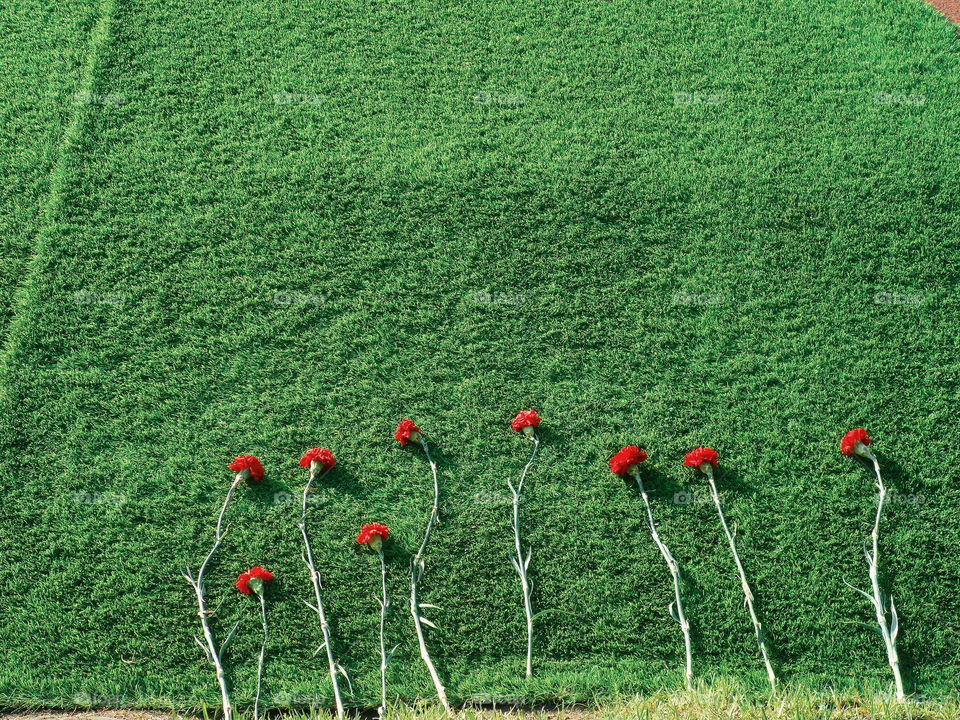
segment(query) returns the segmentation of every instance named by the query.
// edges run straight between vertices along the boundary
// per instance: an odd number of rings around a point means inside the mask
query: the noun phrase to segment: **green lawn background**
[[[400,417],[413,417],[432,440],[441,466],[442,520],[427,560],[422,599],[440,605],[429,640],[453,697],[590,697],[680,681],[682,638],[668,614],[669,575],[646,531],[638,498],[606,470],[606,458],[625,443],[645,445],[660,531],[688,575],[697,672],[758,672],[760,663],[729,554],[701,482],[679,463],[699,443],[719,449],[724,500],[785,677],[886,682],[888,672],[869,606],[841,582],[867,583],[862,551],[874,510],[870,471],[837,453],[840,434],[867,425],[897,499],[883,519],[881,563],[901,616],[903,661],[917,690],[954,691],[960,645],[957,402],[957,44],[953,28],[923,3],[575,3],[485,2],[467,8],[435,3],[116,3],[103,4],[86,44],[89,91],[125,102],[83,105],[56,170],[59,179],[8,336],[0,418],[3,584],[0,701],[111,705],[216,702],[214,677],[193,642],[197,615],[179,569],[201,561],[235,453],[257,453],[269,469],[264,485],[241,492],[229,512],[230,533],[207,581],[219,631],[244,621],[229,663],[238,698],[249,700],[259,639],[255,606],[231,589],[235,574],[255,563],[274,569],[267,694],[276,705],[328,698],[297,531],[294,498],[306,478],[296,459],[310,445],[331,447],[341,463],[316,494],[311,519],[339,656],[356,681],[355,704],[376,700],[377,562],[353,547],[361,523],[380,520],[391,526],[390,585],[397,604],[388,639],[401,645],[390,671],[391,688],[405,697],[432,694],[403,605],[407,569],[431,502],[428,467],[416,451],[398,449],[391,434]],[[506,556],[511,546],[506,480],[519,474],[530,447],[508,428],[512,415],[531,406],[544,415],[544,445],[522,508],[537,609],[555,609],[538,626],[535,649],[545,684],[519,682],[524,644],[520,588]]]

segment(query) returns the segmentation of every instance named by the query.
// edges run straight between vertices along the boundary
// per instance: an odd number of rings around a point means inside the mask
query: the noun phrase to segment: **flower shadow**
[[[878,450],[875,453],[881,468],[881,474],[888,491],[892,489],[899,489],[913,487],[909,481],[907,473],[903,466],[891,457]],[[865,458],[859,458],[868,470],[873,474],[873,466],[871,462]]]
[[[658,505],[666,505],[673,506],[686,504],[683,499],[691,495],[688,487],[679,483],[672,477],[651,466],[641,465],[641,479],[651,505],[651,511],[659,532],[661,528],[661,516],[666,514],[658,511]],[[690,621],[690,636],[693,653],[695,658],[703,644],[703,636],[696,618],[703,616],[699,608],[702,600],[703,591],[695,576],[687,572],[687,563],[681,559],[686,553],[676,553],[673,542],[664,538],[672,554],[677,560],[681,585],[682,598],[687,617]],[[639,504],[639,512],[646,514],[637,482],[631,476],[623,478],[629,492],[634,496]],[[676,509],[672,506],[668,512],[675,513]]]
[[[309,477],[307,470],[297,466],[296,471],[288,470],[269,474],[259,483],[248,483],[245,489],[248,501],[262,510],[272,506],[281,506],[290,510],[299,518],[302,506],[304,489]],[[362,485],[355,474],[347,467],[339,464],[330,470],[317,476],[307,497],[307,512],[310,517],[320,507],[328,504],[332,505],[340,503],[345,495],[355,504],[359,504],[364,496]]]
[[[715,479],[718,491],[722,497],[725,494],[748,497],[756,494],[757,490],[752,484],[745,482],[735,467],[720,465],[715,472]],[[709,487],[706,478],[701,478],[705,487]]]
[[[679,483],[675,479],[651,466],[645,464],[640,466],[644,487],[650,497],[652,503],[656,504],[657,500],[665,500],[674,498],[678,494],[686,492],[690,489]],[[639,489],[634,479],[629,477],[625,477],[626,484],[639,495]]]

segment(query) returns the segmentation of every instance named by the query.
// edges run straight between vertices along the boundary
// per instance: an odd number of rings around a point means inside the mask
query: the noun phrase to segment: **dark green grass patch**
[[[432,439],[442,475],[442,521],[428,556],[421,598],[441,606],[429,641],[452,695],[544,696],[519,680],[524,639],[520,587],[507,558],[511,543],[506,480],[517,476],[530,448],[507,424],[517,410],[535,406],[545,418],[543,453],[529,480],[523,510],[536,609],[552,609],[536,628],[535,657],[556,698],[594,697],[642,688],[647,678],[680,677],[683,641],[668,614],[670,577],[645,529],[640,500],[606,469],[606,458],[625,443],[644,445],[659,527],[685,572],[697,673],[760,669],[733,565],[704,485],[679,463],[685,450],[707,443],[722,453],[719,481],[783,676],[888,681],[882,644],[871,628],[871,609],[841,581],[866,585],[862,547],[875,509],[870,471],[838,453],[839,436],[853,425],[870,427],[895,499],[883,520],[881,563],[901,616],[903,661],[914,688],[931,693],[953,688],[960,650],[957,388],[957,102],[960,56],[953,29],[921,2],[805,3],[487,3],[454,9],[445,4],[147,3],[118,0],[103,28],[89,91],[128,100],[89,108],[62,162],[62,197],[46,225],[11,335],[0,420],[3,560],[0,699],[72,704],[78,693],[132,705],[216,702],[215,680],[191,637],[199,630],[192,596],[179,571],[203,558],[235,453],[257,453],[269,469],[263,485],[240,492],[227,517],[231,530],[207,583],[219,633],[243,620],[228,663],[238,697],[250,696],[258,639],[256,605],[231,589],[236,574],[255,563],[275,570],[266,692],[271,701],[328,693],[296,525],[301,451],[316,444],[333,448],[341,464],[315,492],[311,520],[339,657],[354,677],[357,704],[375,698],[378,568],[352,541],[362,522],[381,521],[391,526],[390,585],[396,604],[387,642],[400,644],[389,681],[404,698],[432,693],[404,608],[407,568],[430,508],[429,471],[421,454],[392,442],[394,423],[411,416]]]

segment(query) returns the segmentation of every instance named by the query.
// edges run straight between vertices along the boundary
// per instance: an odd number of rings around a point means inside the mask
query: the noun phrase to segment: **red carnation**
[[[398,425],[395,434],[395,439],[399,442],[401,446],[405,446],[409,441],[419,442],[419,436],[421,431],[414,422],[408,419],[402,419]]]
[[[633,468],[643,462],[647,460],[647,454],[635,445],[624,447],[609,459],[609,465],[612,472],[619,475],[625,475],[632,472]]]
[[[387,540],[389,536],[389,531],[386,525],[379,523],[371,523],[363,526],[360,533],[357,538],[357,543],[362,544],[366,544],[375,550],[379,551],[383,541]]]
[[[336,461],[331,451],[324,448],[312,448],[304,453],[298,464],[304,467],[310,467],[311,463],[315,462],[321,467],[322,471],[326,471],[332,468],[336,465]]]
[[[243,594],[248,595],[254,590],[259,593],[264,583],[271,581],[274,577],[273,573],[260,566],[255,566],[239,575],[235,585],[237,590]],[[253,587],[251,587],[251,581],[258,581],[253,583]]]
[[[711,448],[705,447],[699,447],[687,453],[685,456],[683,465],[698,468],[704,463],[708,463],[716,468],[718,461],[718,453]]]
[[[249,455],[239,455],[229,464],[228,468],[234,472],[241,473],[245,471],[248,473],[247,478],[254,482],[260,482],[264,475],[264,469],[261,462],[257,457]]]
[[[862,428],[857,428],[851,430],[844,435],[841,441],[841,453],[850,456],[857,454],[856,443],[861,443],[865,446],[871,444],[872,442],[868,435],[866,430]]]
[[[531,409],[519,412],[513,420],[511,426],[514,431],[521,431],[528,427],[533,428],[538,427],[542,419],[538,416],[536,411]]]

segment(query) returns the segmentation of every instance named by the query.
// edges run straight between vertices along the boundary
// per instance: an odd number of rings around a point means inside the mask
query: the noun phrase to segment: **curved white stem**
[[[675,599],[676,614],[675,618],[681,627],[684,637],[685,649],[685,678],[687,690],[692,690],[692,648],[690,632],[690,625],[684,613],[681,597],[679,567],[666,545],[661,539],[655,525],[648,496],[643,485],[639,469],[635,469],[634,475],[645,504],[648,521],[652,537],[668,566],[672,575]]]
[[[345,713],[340,691],[338,677],[338,666],[333,656],[329,623],[326,616],[321,596],[322,586],[320,575],[315,566],[313,553],[307,529],[306,521],[307,517],[308,494],[315,479],[315,471],[311,468],[309,479],[303,490],[301,521],[299,525],[305,547],[304,560],[309,570],[314,591],[315,605],[310,606],[319,616],[324,641],[323,646],[326,650],[328,667],[337,713],[338,720],[343,720]]]
[[[866,456],[873,463],[879,495],[874,525],[871,534],[872,554],[867,554],[869,573],[873,594],[873,602],[880,631],[887,651],[888,661],[894,676],[897,700],[905,699],[904,687],[899,666],[899,659],[896,647],[896,638],[899,632],[899,621],[891,595],[890,602],[891,618],[888,622],[882,594],[879,586],[878,565],[879,529],[882,510],[887,493],[881,477],[878,459],[872,452],[867,451]]]
[[[261,694],[265,657],[267,638],[267,626],[264,591],[257,593],[261,607],[261,615],[263,631],[263,640],[258,665],[257,680],[254,710],[254,720],[259,720],[259,706]]]
[[[412,561],[410,607],[418,639],[420,654],[422,659],[426,666],[437,691],[438,698],[446,712],[450,713],[450,708],[443,685],[428,651],[422,626],[422,621],[418,599],[418,583],[422,576],[425,568],[424,557],[433,528],[438,523],[439,507],[439,487],[437,467],[430,454],[426,440],[421,436],[420,442],[431,468],[434,486],[434,496],[431,511],[422,541],[417,553]]]
[[[520,523],[519,514],[521,495],[526,477],[536,458],[539,447],[539,440],[535,435],[531,435],[534,446],[530,459],[524,468],[517,486],[507,482],[512,494],[513,522],[515,549],[515,556],[511,558],[520,578],[525,612],[527,632],[526,677],[532,677],[533,616],[531,594],[531,588],[527,575],[532,549],[528,549],[526,557],[524,557],[521,544]]]
[[[755,611],[753,603],[753,594],[748,584],[745,571],[736,547],[734,537],[728,526],[723,513],[719,496],[714,479],[713,471],[709,464],[705,463],[706,467],[705,471],[707,475],[713,499],[717,508],[723,529],[728,540],[737,568],[745,598],[745,602],[754,628],[757,641],[765,664],[769,682],[772,690],[776,690],[776,678],[766,647],[762,625]]]
[[[243,474],[238,474],[229,489],[217,520],[214,544],[199,568],[195,579],[188,569],[183,575],[194,589],[198,605],[198,611],[206,645],[205,650],[208,660],[213,664],[221,694],[223,708],[224,720],[232,720],[232,706],[223,665],[223,653],[225,647],[217,648],[209,621],[209,617],[213,611],[208,611],[205,602],[205,593],[204,580],[209,563],[225,537],[227,530],[223,529],[223,521],[234,492],[243,479]]]
[[[381,719],[385,717],[387,701],[386,680],[387,658],[385,640],[385,626],[386,614],[389,608],[389,602],[387,588],[387,578],[384,554],[381,549],[378,553],[381,567],[382,585],[382,593],[380,623],[379,635],[381,663],[380,667],[381,673],[381,704],[378,710],[378,714]]]

